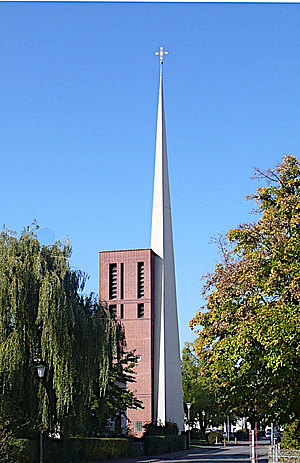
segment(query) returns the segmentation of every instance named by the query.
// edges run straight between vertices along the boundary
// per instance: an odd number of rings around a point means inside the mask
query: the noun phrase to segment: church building
[[[151,422],[176,422],[180,432],[184,426],[180,355],[175,274],[170,196],[169,187],[167,150],[163,90],[163,58],[166,53],[161,46],[160,51],[155,53],[160,56],[160,70],[155,162],[151,238],[151,247],[146,249],[137,249],[100,252],[100,287],[99,292],[101,300],[106,302],[112,312],[113,310],[124,326],[127,350],[135,350],[138,360],[136,382],[127,385],[143,403],[143,409],[131,409],[127,411],[129,429],[135,436],[142,436],[144,424]]]

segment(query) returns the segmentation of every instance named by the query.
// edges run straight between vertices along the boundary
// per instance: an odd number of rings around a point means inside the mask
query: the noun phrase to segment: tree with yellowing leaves
[[[259,216],[257,222],[243,224],[227,233],[228,243],[221,239],[219,241],[222,259],[212,274],[207,275],[203,292],[207,302],[191,322],[191,328],[197,329],[196,352],[201,359],[201,374],[209,377],[214,380],[218,388],[218,397],[225,411],[247,417],[252,423],[260,419],[275,419],[287,422],[300,417],[300,212],[300,163],[294,156],[286,155],[281,164],[272,169],[261,171],[257,168],[255,177],[264,180],[266,185],[257,189],[256,193],[248,199],[253,199],[257,206],[256,212]]]

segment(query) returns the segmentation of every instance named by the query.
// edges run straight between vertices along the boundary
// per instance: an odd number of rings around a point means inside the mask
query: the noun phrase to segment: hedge
[[[6,449],[7,455],[7,461],[15,463],[33,463],[38,462],[39,456],[39,444],[38,440],[30,439],[14,438],[12,441],[10,446]]]
[[[184,450],[186,447],[186,439],[184,435],[168,435],[164,436],[158,435],[160,436],[144,436],[144,451],[146,456],[153,455],[158,455],[164,453],[181,450]]]
[[[131,440],[124,438],[87,438],[75,439],[69,439],[69,443],[79,457],[84,460],[97,460],[113,458],[118,458],[130,456],[132,453],[133,442]],[[48,463],[57,463],[52,460]]]
[[[79,463],[83,461],[92,461],[105,459],[126,457],[132,455],[133,441],[125,438],[72,438],[70,439],[61,439],[57,440],[49,439],[44,439],[44,459],[45,463]],[[38,463],[39,459],[39,441],[31,439],[15,439],[10,451],[10,461],[17,463]]]
[[[134,442],[132,439],[120,438],[88,438],[52,439],[44,438],[44,463],[78,463],[92,461],[99,461],[103,459],[123,458],[133,455]],[[186,449],[185,435],[167,435],[165,436],[148,436],[144,438],[144,449],[145,455],[158,455],[164,453]],[[9,453],[9,461],[16,463],[38,463],[39,459],[39,439],[15,439]]]

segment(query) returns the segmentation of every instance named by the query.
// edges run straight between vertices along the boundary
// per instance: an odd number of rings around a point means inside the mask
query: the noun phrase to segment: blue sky
[[[159,60],[153,53],[162,45],[169,51],[164,68],[164,89],[178,297],[181,343],[194,338],[187,325],[201,304],[201,276],[214,268],[218,258],[216,246],[209,244],[211,237],[257,218],[249,213],[253,206],[243,198],[257,189],[258,183],[250,179],[254,167],[273,167],[286,152],[299,157],[300,4],[64,3],[0,3],[0,86],[1,182],[0,215],[2,224],[18,231],[36,219],[41,227],[40,238],[47,244],[54,239],[69,238],[73,246],[72,264],[90,275],[86,290],[98,293],[98,254],[99,250],[142,248],[149,247],[154,162],[156,111],[158,94]]]

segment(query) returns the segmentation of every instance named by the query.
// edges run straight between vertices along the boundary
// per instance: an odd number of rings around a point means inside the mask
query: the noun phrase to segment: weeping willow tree
[[[49,246],[41,245],[36,236],[36,224],[23,230],[19,238],[14,232],[3,228],[0,238],[0,424],[8,423],[10,428],[15,430],[15,434],[24,436],[38,429],[54,432],[58,429],[66,433],[86,433],[98,431],[108,417],[128,407],[140,405],[131,394],[117,385],[116,380],[120,378],[129,381],[133,380],[132,369],[135,362],[133,356],[124,353],[125,343],[121,327],[105,308],[98,304],[94,296],[82,296],[86,278],[83,272],[72,269],[70,265],[71,248],[69,243],[58,241]],[[38,380],[36,366],[42,361],[46,367],[44,379]]]
[[[126,415],[127,408],[142,408],[141,402],[135,398],[134,394],[125,387],[127,383],[135,381],[135,375],[134,368],[138,362],[134,352],[127,352],[123,327],[106,308],[98,304],[94,297],[90,296],[84,300],[84,310],[76,312],[81,321],[77,320],[75,327],[75,351],[76,371],[82,373],[75,378],[74,407],[65,421],[65,433],[76,435],[101,435],[102,431],[108,432],[106,424],[122,414]]]

